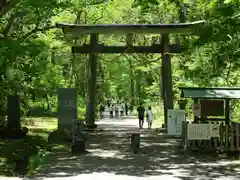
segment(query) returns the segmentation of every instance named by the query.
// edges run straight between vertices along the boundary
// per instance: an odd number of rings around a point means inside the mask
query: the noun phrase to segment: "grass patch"
[[[57,129],[57,119],[55,118],[51,118],[44,117],[40,118],[27,118],[23,119],[22,124],[22,126],[24,126],[28,128],[29,130],[29,135],[37,135],[42,137],[47,140],[49,133],[56,129]]]
[[[57,128],[57,120],[54,118],[50,118],[45,117],[41,118],[26,118],[22,120],[22,126],[28,127],[28,135],[20,140],[5,140],[5,139],[0,142],[0,175],[9,176],[13,175],[12,171],[15,167],[16,163],[16,160],[22,159],[25,157],[29,157],[28,174],[30,174],[38,167],[43,163],[44,159],[48,156],[50,148],[47,142],[47,139],[50,132]],[[62,147],[57,147],[60,148]]]
[[[153,119],[153,120],[152,128],[161,128],[162,126],[163,123],[164,125],[164,117],[163,104],[161,103],[157,103],[153,105],[152,104]]]

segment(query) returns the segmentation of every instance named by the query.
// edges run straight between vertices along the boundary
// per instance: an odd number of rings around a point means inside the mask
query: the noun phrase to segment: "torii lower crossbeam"
[[[75,53],[102,53],[106,54],[123,53],[163,53],[164,51],[164,46],[160,44],[155,44],[151,46],[106,46],[102,44],[98,44],[94,46],[88,45],[78,46],[72,47],[72,52]],[[171,44],[173,45],[169,45],[169,53],[179,53],[185,50],[184,49],[184,48],[177,44]]]

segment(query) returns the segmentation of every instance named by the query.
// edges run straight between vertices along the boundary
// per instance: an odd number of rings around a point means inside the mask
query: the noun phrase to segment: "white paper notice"
[[[187,136],[188,140],[209,140],[211,137],[211,124],[188,124],[187,132]]]
[[[185,110],[173,109],[169,109],[168,112],[168,121],[167,130],[168,134],[173,135],[181,135],[182,133],[182,122],[185,121]]]

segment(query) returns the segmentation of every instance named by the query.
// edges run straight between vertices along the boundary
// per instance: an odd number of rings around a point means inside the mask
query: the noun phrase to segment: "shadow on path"
[[[179,139],[167,138],[151,130],[143,129],[141,137],[141,151],[137,154],[131,153],[130,146],[130,138],[129,133],[132,131],[140,131],[136,127],[136,120],[116,120],[118,123],[107,120],[102,120],[99,124],[104,131],[89,135],[89,153],[81,156],[73,156],[67,151],[58,152],[51,156],[45,166],[40,169],[34,179],[52,180],[53,177],[61,180],[66,179],[82,179],[86,180],[91,179],[101,179],[105,180],[110,179],[120,180],[124,179],[128,180],[149,179],[164,179],[171,180],[210,179],[240,179],[240,163],[237,156],[236,159],[223,157],[211,154],[207,154],[193,153],[189,154],[179,151]]]

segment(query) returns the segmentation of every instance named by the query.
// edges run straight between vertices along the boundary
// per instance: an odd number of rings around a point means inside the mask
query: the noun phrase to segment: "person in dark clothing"
[[[111,104],[111,100],[109,99],[108,98],[107,103],[108,108],[110,108]]]
[[[116,103],[114,108],[115,110],[115,118],[118,118],[119,116],[119,105],[117,104]]]
[[[103,104],[100,104],[100,109],[99,107],[100,114],[100,118],[103,119],[103,113],[105,109],[105,108]]]
[[[110,117],[111,118],[113,118],[113,114],[114,106],[111,104],[109,109]]]
[[[125,103],[125,115],[128,116],[128,105],[129,104]]]
[[[139,126],[141,129],[143,127],[144,119],[145,108],[143,106],[141,102],[139,106],[137,109],[138,112]]]
[[[120,111],[120,116],[122,117],[124,114],[124,105],[122,103],[119,105]]]

